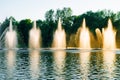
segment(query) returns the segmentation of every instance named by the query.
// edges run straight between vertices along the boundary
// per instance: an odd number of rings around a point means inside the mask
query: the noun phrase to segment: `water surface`
[[[107,50],[95,49],[91,50],[87,49],[88,50],[78,49],[72,49],[62,50],[50,49],[32,50],[23,49],[19,49],[17,50],[0,50],[0,80],[120,80],[120,51],[118,50]]]

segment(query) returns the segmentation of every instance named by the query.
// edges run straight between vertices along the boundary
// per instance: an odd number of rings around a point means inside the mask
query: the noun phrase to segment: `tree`
[[[32,27],[32,23],[30,19],[24,19],[26,20],[21,20],[18,25],[17,30],[17,31],[19,35],[19,42],[18,40],[19,44],[21,43],[23,45],[19,45],[23,47],[28,47],[29,33],[29,32]]]
[[[4,31],[9,25],[9,19],[7,17],[4,22],[3,20],[3,22],[0,27],[0,34],[1,36]]]
[[[42,25],[43,27],[43,21],[41,20],[37,20],[36,23],[37,27],[41,28]]]
[[[0,29],[0,35],[2,35],[2,34],[7,27],[9,27],[10,19],[12,19],[13,30],[14,29],[16,29],[17,24],[18,24],[16,20],[15,21],[14,17],[11,16],[11,17],[5,19],[5,22],[4,20],[2,24],[1,22]]]
[[[63,8],[62,10],[58,9],[57,10],[55,16],[55,20],[58,20],[59,16],[62,20],[69,17],[72,16],[72,12],[71,8]]]
[[[116,13],[115,17],[115,21],[119,20],[120,18],[120,11]]]
[[[45,13],[45,17],[46,21],[50,22],[48,21],[54,21],[54,10],[51,9]]]

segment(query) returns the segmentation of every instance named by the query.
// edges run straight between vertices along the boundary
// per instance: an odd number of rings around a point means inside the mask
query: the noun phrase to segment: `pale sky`
[[[0,22],[2,22],[7,17],[13,16],[16,20],[21,21],[19,20],[30,18],[28,19],[35,20],[42,19],[43,21],[45,12],[51,9],[55,10],[59,8],[60,9],[62,9],[64,7],[69,7],[73,10],[73,14],[75,15],[79,15],[87,11],[91,11],[90,10],[94,11],[106,9],[109,9],[115,12],[120,11],[120,1],[118,0],[0,0]]]

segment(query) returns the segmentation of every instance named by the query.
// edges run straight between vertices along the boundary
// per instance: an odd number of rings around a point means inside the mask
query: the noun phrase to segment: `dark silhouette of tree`
[[[21,43],[23,45],[21,46],[28,47],[29,33],[29,32],[32,27],[32,23],[30,19],[24,19],[26,20],[21,20],[18,25],[17,30],[18,34],[20,35],[19,39],[19,43]]]

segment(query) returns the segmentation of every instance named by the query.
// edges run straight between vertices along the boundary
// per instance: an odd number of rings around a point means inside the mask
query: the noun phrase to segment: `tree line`
[[[71,8],[66,8],[66,7],[62,9],[57,9],[56,11],[52,9],[48,10],[45,14],[45,20],[42,20],[40,19],[36,21],[37,23],[37,27],[40,28],[42,35],[41,33],[42,39],[42,47],[51,47],[52,42],[53,38],[53,35],[55,31],[57,28],[58,19],[60,16],[62,23],[62,28],[65,29],[66,35],[67,35],[66,37],[67,41],[69,40],[71,35],[76,33],[79,27],[81,27],[83,19],[84,17],[86,20],[86,24],[90,31],[94,34],[95,34],[95,29],[98,28],[101,30],[103,30],[101,29],[107,26],[108,19],[110,18],[112,22],[115,29],[119,32],[120,28],[120,12],[114,13],[113,11],[109,10],[99,10],[95,12],[91,11],[88,11],[82,14],[78,15],[74,15],[71,13],[73,13]],[[13,22],[12,21],[13,25],[13,29],[17,31],[18,41],[18,45],[19,43],[18,47],[28,47],[29,33],[29,32],[33,25],[33,21],[29,19],[25,19],[20,21],[17,21],[14,17],[10,17],[8,18],[7,18],[1,23],[0,24],[0,35],[2,35],[2,34],[9,25],[10,18],[11,18],[12,18]]]

